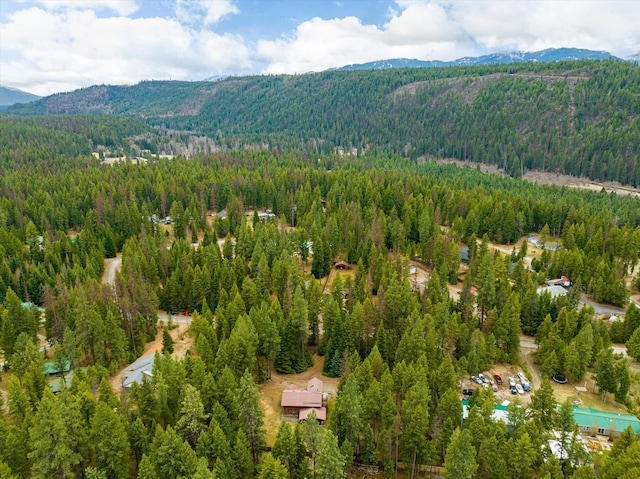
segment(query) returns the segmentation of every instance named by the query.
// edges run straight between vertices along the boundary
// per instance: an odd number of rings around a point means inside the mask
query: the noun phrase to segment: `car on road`
[[[524,394],[524,390],[522,386],[520,384],[516,384],[515,388],[518,394]]]
[[[490,384],[494,392],[498,392],[498,388],[496,382],[492,380],[490,380]]]
[[[493,376],[495,380],[498,385],[502,385],[503,383],[503,381],[500,375],[498,374],[494,374]]]
[[[560,384],[564,384],[568,383],[568,381],[567,377],[561,374],[557,374],[552,377],[552,378],[555,382]]]

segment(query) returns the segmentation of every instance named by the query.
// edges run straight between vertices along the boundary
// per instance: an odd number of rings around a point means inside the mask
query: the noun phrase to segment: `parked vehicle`
[[[511,386],[510,387],[511,394],[517,394],[517,391],[515,385]]]
[[[496,383],[492,380],[490,380],[490,384],[494,392],[498,392],[498,388]]]
[[[514,378],[512,377],[510,377],[509,380],[509,384],[511,388],[515,387],[515,385],[516,383]]]
[[[489,382],[487,378],[481,373],[477,375],[479,376],[478,377],[483,383],[488,384]]]
[[[467,396],[471,396],[475,390],[476,389],[463,389],[462,392],[463,395]]]
[[[498,374],[494,374],[493,376],[495,380],[498,385],[502,385],[503,383],[503,381],[500,375]]]
[[[518,394],[524,394],[524,390],[522,386],[520,384],[516,384],[516,386],[515,387]]]
[[[471,380],[477,383],[478,384],[482,384],[482,380],[479,378],[475,376],[471,376]]]
[[[523,372],[518,372],[517,374],[521,383],[523,383],[527,381],[527,379]]]
[[[526,382],[522,384],[522,386],[525,392],[530,392],[531,388],[529,382]]]

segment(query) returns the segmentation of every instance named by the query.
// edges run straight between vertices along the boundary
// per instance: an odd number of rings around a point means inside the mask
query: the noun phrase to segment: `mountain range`
[[[447,158],[494,164],[512,176],[520,176],[525,170],[534,169],[640,186],[640,65],[617,59],[546,62],[535,61],[507,64],[469,65],[434,68],[400,68],[323,72],[301,75],[246,76],[199,82],[147,81],[131,86],[94,86],[9,107],[8,112],[18,115],[106,115],[115,119],[119,115],[146,123],[150,132],[131,140],[139,149],[160,154],[184,154],[241,148],[285,150],[302,149],[310,154],[399,155],[412,159]],[[181,142],[192,147],[181,149],[170,146]]]
[[[4,86],[0,86],[0,109],[5,109],[9,106],[18,103],[28,103],[37,100],[42,97],[21,90],[9,87]]]
[[[550,62],[580,60],[601,60],[618,58],[607,52],[573,48],[552,48],[534,52],[527,52],[517,51],[506,53],[494,53],[477,57],[465,57],[450,61],[406,59],[390,59],[358,64],[346,65],[335,70],[364,70],[398,68],[411,68],[422,67],[426,68],[454,66],[500,64],[531,62]]]

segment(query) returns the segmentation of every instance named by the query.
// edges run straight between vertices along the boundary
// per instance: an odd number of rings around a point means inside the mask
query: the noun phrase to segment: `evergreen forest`
[[[191,136],[203,136],[212,140],[197,149],[206,152],[246,147],[278,151],[295,149],[317,155],[334,153],[337,149],[357,156],[400,155],[409,158],[449,158],[496,165],[512,177],[520,177],[526,170],[541,170],[636,186],[640,185],[638,146],[640,142],[640,65],[619,60],[588,60],[438,68],[404,68],[383,70],[327,71],[313,74],[233,77],[214,82],[186,82],[146,81],[133,86],[95,86],[9,108],[14,114],[122,114],[140,119],[154,128],[152,135],[136,132],[139,148],[153,153],[192,152],[173,144],[172,139],[186,144]]]
[[[541,168],[638,184],[640,175],[637,163],[640,69],[623,61],[609,61],[426,70],[321,73],[312,75],[236,78],[206,84],[143,83],[133,87],[95,87],[22,106],[20,112],[52,115],[0,115],[0,352],[0,478],[283,479],[361,477],[360,465],[379,468],[383,477],[426,477],[433,470],[447,478],[640,478],[640,436],[626,429],[606,452],[590,454],[581,447],[571,401],[556,401],[549,377],[560,373],[575,385],[593,376],[600,394],[631,414],[640,414],[640,378],[632,370],[640,358],[640,309],[628,298],[640,291],[640,198],[535,184],[517,178],[524,168]],[[329,399],[326,425],[313,416],[303,423],[283,421],[270,430],[263,392],[273,377],[301,373],[320,362],[326,378],[336,378],[337,392]],[[544,378],[526,410],[517,398],[508,408],[506,422],[492,416],[496,399],[492,388],[477,388],[463,411],[459,383],[495,364],[521,365],[521,334],[536,337],[535,363]],[[152,373],[124,390],[114,385],[123,367],[135,361],[159,337],[164,344],[154,357]],[[501,164],[512,176],[483,174],[476,168],[437,163],[429,158],[442,156]],[[214,140],[213,150],[162,159],[159,152],[201,136]],[[626,309],[625,320],[608,326],[590,306],[580,306],[582,297]],[[172,315],[188,316],[188,351],[173,355]],[[565,296],[538,291],[545,281],[565,276],[574,285]],[[413,263],[428,272],[428,282],[419,288],[409,270]],[[108,153],[140,158],[108,164],[102,160]],[[539,236],[544,246],[533,256],[527,235]],[[111,280],[105,265],[118,259],[122,265]],[[613,353],[612,343],[626,343],[628,357]],[[563,452],[558,458],[547,445],[555,437]],[[61,372],[53,389],[47,369]],[[336,272],[338,261],[350,264],[350,272]],[[359,149],[355,155],[340,154],[336,147]],[[461,265],[461,249],[468,251],[468,261]]]

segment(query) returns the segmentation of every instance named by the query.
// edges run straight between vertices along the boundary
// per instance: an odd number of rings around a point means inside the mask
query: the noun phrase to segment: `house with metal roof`
[[[591,408],[581,408],[574,405],[573,412],[574,418],[581,431],[593,435],[604,435],[614,438],[620,435],[620,433],[630,427],[635,434],[640,433],[640,419],[632,415],[607,412]]]
[[[154,353],[153,355],[143,356],[126,368],[123,374],[122,387],[126,389],[129,389],[133,383],[142,383],[144,377],[151,381],[153,377],[152,373],[155,357]]]
[[[63,365],[56,361],[50,362],[44,362],[42,369],[42,373],[49,376],[57,374],[66,373],[70,371],[71,367],[71,361],[67,358],[66,358]]]
[[[288,416],[294,416],[298,417],[299,421],[306,419],[311,412],[315,411],[318,421],[322,424],[326,419],[326,407],[322,406],[323,396],[323,383],[319,378],[314,378],[308,381],[306,390],[299,388],[292,384],[282,392],[281,405],[283,409],[283,415]]]

